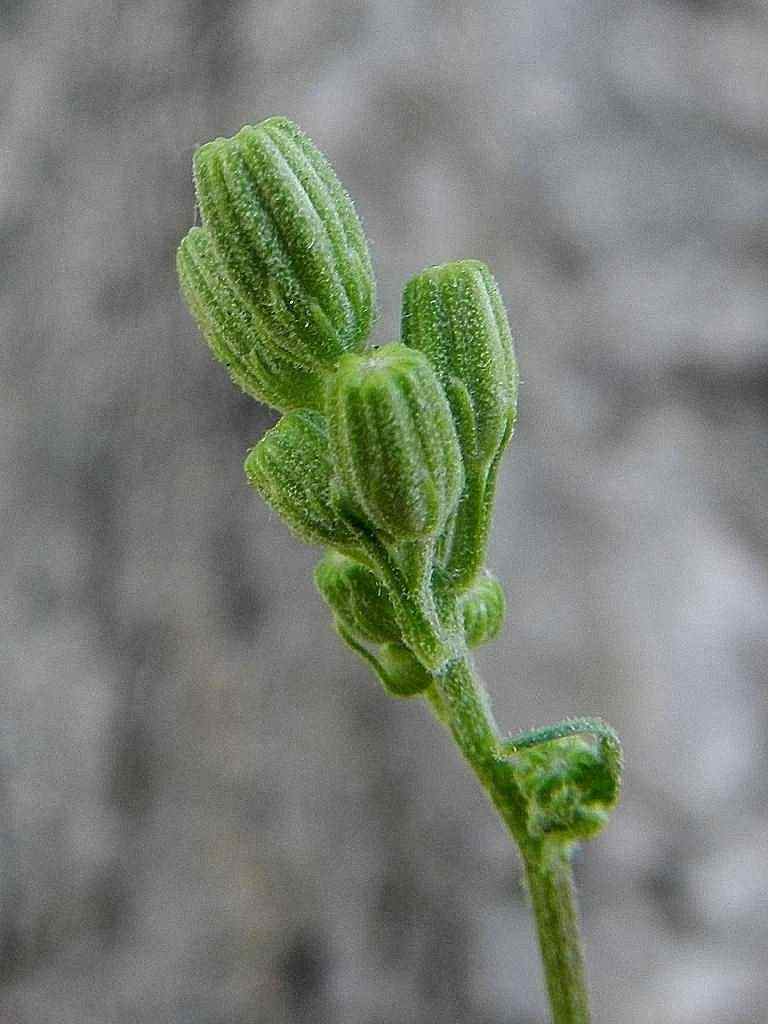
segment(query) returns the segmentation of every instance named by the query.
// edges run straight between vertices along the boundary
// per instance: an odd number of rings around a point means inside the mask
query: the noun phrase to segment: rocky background
[[[236,392],[209,356],[177,294],[173,251],[194,217],[190,159],[195,145],[277,112],[295,118],[327,153],[354,197],[370,237],[380,284],[379,342],[395,336],[402,282],[425,265],[470,255],[491,263],[508,302],[524,378],[520,430],[504,464],[491,563],[509,590],[509,617],[502,640],[480,658],[501,721],[510,731],[580,713],[603,713],[624,736],[628,769],[623,803],[606,833],[582,851],[577,865],[597,1024],[763,1024],[768,1016],[768,743],[768,9],[759,0],[553,0],[490,2],[117,0],[0,2],[0,695],[0,1022],[14,1024],[537,1024],[547,1016],[533,936],[516,862],[503,831],[449,741],[420,704],[390,701],[335,636],[309,577],[317,552],[300,546],[244,483],[241,460],[273,415]]]

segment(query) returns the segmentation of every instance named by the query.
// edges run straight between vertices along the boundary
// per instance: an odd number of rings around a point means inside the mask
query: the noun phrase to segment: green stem
[[[526,877],[536,922],[539,944],[552,1013],[553,1024],[589,1024],[590,1017],[571,866],[567,849],[560,846],[549,852],[539,849],[535,854],[530,849],[524,852]]]
[[[359,538],[359,545],[371,567],[378,573],[388,589],[393,605],[396,618],[406,644],[428,671],[438,671],[456,655],[456,637],[446,634],[440,622],[431,587],[426,585],[424,551],[416,545],[411,545],[405,553],[405,572],[390,552],[380,541],[361,532]],[[422,579],[422,583],[414,593],[404,572],[414,578]]]
[[[493,718],[486,693],[467,656],[452,661],[439,672],[433,674],[434,682],[427,695],[437,716],[450,730],[458,746],[490,797],[520,848],[532,901],[554,1024],[589,1024],[589,1010],[569,856],[569,845],[531,835],[528,829],[525,798],[516,781],[514,755],[506,751]]]
[[[467,460],[465,464],[465,488],[455,515],[450,542],[450,551],[446,565],[447,573],[453,582],[454,593],[460,593],[470,587],[484,563],[500,461],[513,431],[513,423],[510,422],[495,455],[490,462]]]
[[[400,570],[409,591],[418,595],[423,599],[429,599],[429,587],[435,547],[434,538],[424,541],[404,541],[395,550],[394,559]]]
[[[473,768],[486,789],[492,790],[494,770],[499,758],[499,733],[492,715],[486,691],[475,675],[468,656],[451,661],[442,672],[435,674],[435,688],[442,701],[442,719],[448,726],[461,752]]]
[[[450,543],[450,553],[445,567],[456,593],[461,593],[472,584],[484,560],[490,523],[489,508],[485,498],[488,469],[486,464],[470,465],[466,467],[465,487],[455,514]]]

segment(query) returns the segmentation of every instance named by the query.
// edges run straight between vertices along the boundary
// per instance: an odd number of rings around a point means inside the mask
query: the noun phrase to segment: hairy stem
[[[444,671],[435,675],[435,688],[442,700],[443,718],[463,755],[473,768],[486,789],[492,790],[494,770],[499,754],[499,735],[484,688],[475,675],[469,658],[465,656],[450,662]]]
[[[491,517],[500,461],[515,427],[511,418],[496,454],[490,463],[468,461],[465,465],[466,478],[464,491],[455,515],[452,531],[446,569],[456,593],[461,593],[471,585],[484,562],[491,522]]]
[[[457,593],[462,592],[471,585],[484,561],[490,522],[485,496],[488,472],[486,464],[467,466],[465,487],[455,515],[450,546],[450,554],[446,563],[446,571]]]
[[[552,1014],[553,1024],[589,1024],[590,1017],[571,866],[567,849],[559,847],[552,851],[524,852],[526,878],[535,917],[539,943]]]
[[[361,549],[371,566],[378,574],[388,588],[393,604],[395,615],[405,641],[414,654],[429,671],[437,671],[455,656],[456,638],[446,634],[440,622],[432,591],[423,579],[425,572],[424,548],[411,544],[405,553],[405,571],[422,581],[415,593],[411,588],[408,579],[397,561],[378,539],[361,532],[359,541]]]
[[[473,769],[520,848],[533,907],[554,1024],[589,1024],[589,1010],[569,856],[569,844],[559,844],[530,834],[527,824],[525,798],[515,778],[514,755],[507,752],[492,715],[486,693],[467,656],[453,661],[433,676],[434,682],[427,695],[438,718],[448,727],[463,755]]]

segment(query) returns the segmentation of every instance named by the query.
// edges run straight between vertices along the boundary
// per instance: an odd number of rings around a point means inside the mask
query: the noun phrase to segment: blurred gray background
[[[534,941],[516,859],[498,822],[450,742],[420,704],[390,701],[335,636],[309,576],[318,552],[300,546],[244,483],[241,459],[274,416],[233,389],[202,343],[176,292],[174,248],[194,218],[190,157],[197,144],[278,112],[296,119],[327,154],[354,197],[370,238],[380,285],[379,342],[395,336],[403,280],[429,263],[474,256],[491,264],[508,303],[524,379],[519,433],[505,460],[490,562],[509,590],[509,617],[501,641],[479,657],[501,722],[510,731],[580,713],[603,713],[623,735],[628,766],[623,803],[605,834],[580,853],[577,865],[597,1024],[764,1024],[768,1016],[768,776],[766,769],[768,598],[768,8],[757,0],[510,2],[104,2],[0,0],[0,574],[0,801],[0,1023],[14,1024],[536,1024],[547,1016]]]

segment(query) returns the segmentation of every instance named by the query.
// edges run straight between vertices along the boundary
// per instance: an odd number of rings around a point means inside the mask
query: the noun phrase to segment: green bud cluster
[[[353,559],[330,550],[315,567],[315,583],[332,611],[337,622],[346,632],[362,642],[382,644],[401,640],[396,613],[388,590],[376,574]],[[466,646],[471,650],[496,638],[503,624],[505,609],[504,593],[500,582],[487,571],[478,579],[470,590],[461,595],[458,604]]]
[[[327,161],[297,126],[282,118],[273,118],[199,147],[194,157],[194,178],[202,225],[191,229],[180,245],[177,262],[183,295],[213,352],[242,389],[285,414],[249,452],[244,465],[249,482],[303,540],[330,549],[318,566],[315,579],[342,635],[373,665],[391,693],[421,693],[443,664],[499,634],[504,614],[504,591],[483,566],[496,466],[515,422],[517,373],[509,327],[497,287],[487,267],[475,260],[427,269],[408,284],[404,294],[401,342],[366,348],[375,315],[375,286],[367,243],[353,205]]]
[[[486,693],[474,672],[469,651],[499,636],[505,613],[504,590],[485,565],[497,471],[517,418],[518,373],[510,330],[498,287],[486,265],[470,259],[428,268],[411,279],[404,290],[400,340],[380,347],[367,345],[375,317],[375,285],[367,243],[353,205],[324,157],[294,124],[279,117],[205,144],[194,155],[194,179],[202,225],[192,228],[179,246],[177,264],[182,293],[215,357],[243,390],[283,414],[247,454],[244,470],[251,485],[301,539],[326,549],[315,570],[315,581],[343,641],[371,667],[389,694],[400,698],[423,696],[448,729],[521,848],[540,935],[554,1020],[587,1022],[588,1010],[564,857],[574,842],[596,835],[619,797],[622,751],[613,729],[599,719],[576,718],[503,740],[494,721]]]

